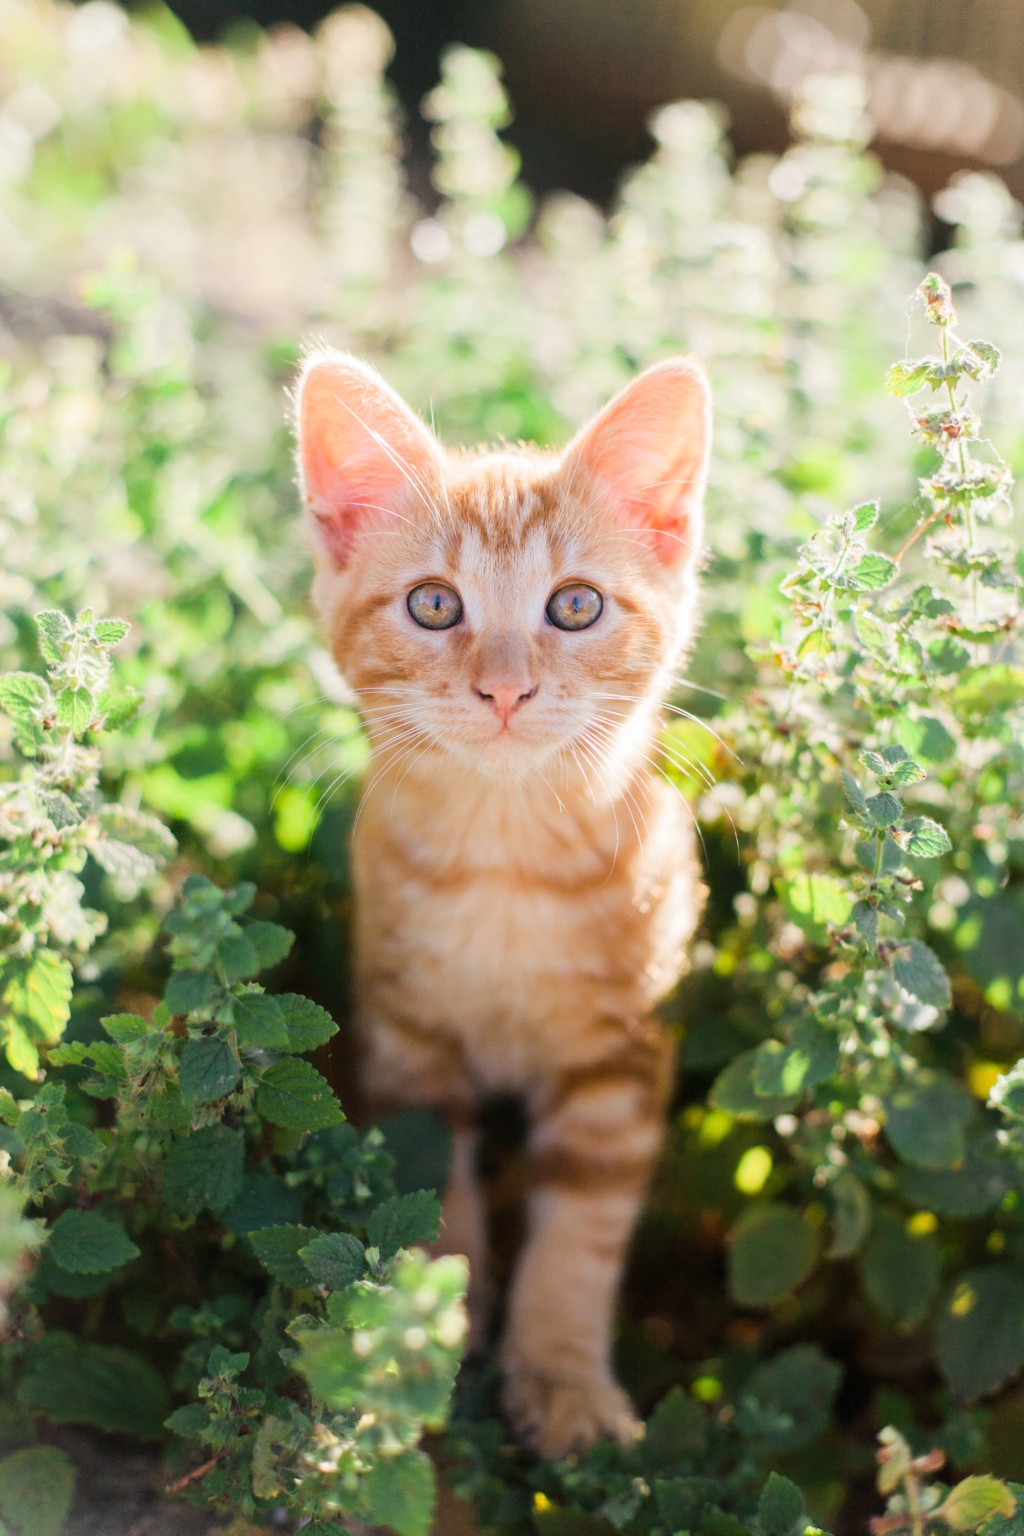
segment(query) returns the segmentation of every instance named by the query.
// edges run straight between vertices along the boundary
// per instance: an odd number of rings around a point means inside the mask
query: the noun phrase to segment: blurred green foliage
[[[9,1300],[0,1410],[0,1517],[23,1536],[60,1529],[71,1487],[35,1431],[47,1418],[160,1433],[163,1420],[198,1447],[181,1486],[259,1520],[280,1505],[324,1531],[338,1512],[425,1530],[433,1486],[418,1434],[443,1420],[458,1348],[455,1271],[423,1277],[447,1146],[430,1118],[356,1135],[329,1088],[347,1088],[347,834],[367,753],[349,697],[308,616],[287,426],[287,389],[303,337],[321,336],[373,359],[450,441],[560,439],[640,366],[680,350],[704,356],[716,387],[716,439],[701,636],[669,713],[663,764],[701,826],[712,898],[689,976],[664,1009],[682,1064],[667,1153],[626,1277],[617,1366],[650,1421],[643,1444],[551,1466],[507,1446],[487,1363],[463,1367],[443,1458],[488,1530],[786,1536],[814,1520],[850,1530],[873,1508],[871,1441],[883,1427],[880,1531],[1018,1530],[1001,1478],[1022,1478],[1022,1414],[1024,972],[1020,576],[1009,470],[1024,465],[1024,255],[1019,210],[996,177],[961,175],[938,201],[957,238],[923,286],[918,195],[872,159],[857,79],[811,79],[796,105],[790,149],[734,163],[717,109],[682,101],[654,115],[652,158],[628,177],[610,215],[566,194],[534,206],[500,133],[511,117],[495,59],[455,48],[425,104],[436,153],[436,207],[419,207],[405,184],[384,24],[360,6],[337,11],[312,39],[290,28],[197,50],[167,12],[6,0],[0,12],[0,668],[0,843],[0,977],[7,1062],[0,1070],[0,1286],[9,1287],[42,1244],[33,1275]],[[515,1153],[488,1179],[496,1217],[509,1207]],[[947,1491],[933,1449],[967,1480]]]

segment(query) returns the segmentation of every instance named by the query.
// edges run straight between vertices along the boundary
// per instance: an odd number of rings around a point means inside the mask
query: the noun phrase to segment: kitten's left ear
[[[711,391],[702,366],[693,359],[676,359],[653,365],[632,382],[589,423],[566,450],[565,465],[571,475],[582,465],[606,492],[616,523],[642,537],[665,567],[677,570],[689,567],[700,551],[703,527],[703,503],[711,441]]]

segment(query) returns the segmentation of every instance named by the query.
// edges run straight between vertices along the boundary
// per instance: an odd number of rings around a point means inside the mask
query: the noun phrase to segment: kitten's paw
[[[642,1427],[626,1395],[609,1376],[578,1382],[553,1381],[528,1370],[516,1370],[507,1374],[503,1391],[503,1406],[508,1420],[517,1437],[545,1458],[556,1459],[573,1452],[583,1452],[598,1440],[611,1439],[628,1448],[642,1433]]]

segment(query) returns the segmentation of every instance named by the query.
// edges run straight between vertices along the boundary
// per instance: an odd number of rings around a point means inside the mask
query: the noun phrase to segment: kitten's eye
[[[414,588],[409,594],[407,601],[408,612],[418,625],[431,630],[442,630],[455,626],[463,616],[463,605],[457,593],[449,586],[435,582],[426,582]]]
[[[601,594],[594,588],[582,583],[572,583],[558,589],[550,598],[545,611],[551,623],[560,629],[572,631],[585,629],[595,623],[604,608]]]

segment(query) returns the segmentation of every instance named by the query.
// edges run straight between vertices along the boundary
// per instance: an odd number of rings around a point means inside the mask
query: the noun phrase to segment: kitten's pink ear
[[[384,524],[407,515],[405,509],[423,503],[424,490],[439,475],[438,445],[429,430],[371,366],[350,355],[331,352],[314,355],[306,365],[299,385],[297,417],[298,453],[303,497],[309,513],[314,550],[339,568],[348,561],[356,534],[368,524]]]
[[[711,399],[709,383],[700,364],[689,359],[665,361],[649,368],[622,391],[581,432],[565,453],[569,469],[582,464],[607,492],[616,522],[640,535],[666,567],[682,569],[699,554],[703,525],[702,508],[711,440]]]

